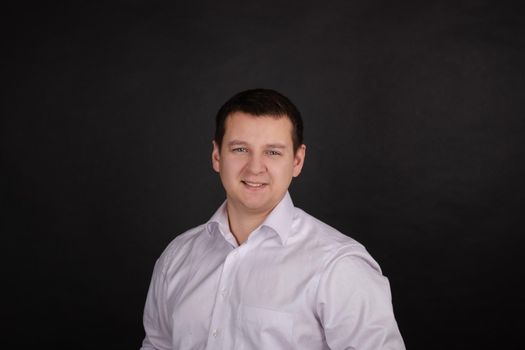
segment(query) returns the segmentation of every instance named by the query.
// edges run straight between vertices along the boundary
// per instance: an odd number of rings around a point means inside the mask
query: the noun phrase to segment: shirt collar
[[[290,195],[287,191],[283,198],[271,212],[261,225],[261,226],[265,226],[275,231],[279,236],[283,245],[285,244],[288,238],[291,234],[292,228],[292,224],[294,213],[294,205]]]
[[[227,201],[224,201],[220,207],[216,211],[206,224],[207,229],[209,234],[213,233],[215,228],[220,227],[220,231],[224,236],[224,232],[229,232],[229,225],[226,206]]]
[[[284,245],[291,234],[294,211],[294,204],[288,191],[284,197],[270,213],[260,226],[261,227],[266,227],[277,233],[281,240],[281,243]],[[214,229],[218,226],[222,235],[226,238],[226,234],[230,232],[226,206],[226,200],[222,204],[208,221],[206,225],[209,234],[212,234]]]

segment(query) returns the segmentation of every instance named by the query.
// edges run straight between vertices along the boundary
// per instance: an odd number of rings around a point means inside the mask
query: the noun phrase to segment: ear
[[[294,157],[293,176],[293,177],[297,177],[301,172],[302,168],[303,167],[306,153],[306,145],[302,144],[297,150]]]
[[[212,141],[213,146],[212,157],[212,165],[213,169],[217,172],[220,172],[220,151],[218,146],[216,142],[214,141]]]

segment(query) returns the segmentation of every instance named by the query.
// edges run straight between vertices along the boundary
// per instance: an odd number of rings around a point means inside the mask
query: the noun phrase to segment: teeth
[[[256,183],[245,181],[243,182],[249,186],[254,187],[260,187],[264,184],[260,183]]]

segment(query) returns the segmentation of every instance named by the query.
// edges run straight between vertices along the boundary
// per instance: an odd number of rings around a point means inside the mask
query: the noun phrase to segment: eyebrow
[[[243,145],[247,145],[247,143],[243,141],[238,140],[235,140],[228,142],[228,146]]]
[[[227,143],[229,147],[236,146],[247,146],[248,144],[247,142],[239,140],[233,140]],[[281,143],[273,143],[271,144],[267,144],[264,146],[268,148],[281,149],[285,149],[286,147],[287,146]]]
[[[270,144],[266,145],[266,147],[271,148],[283,149],[287,147],[286,146],[282,144],[278,143],[274,144]]]

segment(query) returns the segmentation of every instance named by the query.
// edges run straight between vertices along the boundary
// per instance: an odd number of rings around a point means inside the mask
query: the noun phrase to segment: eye
[[[268,150],[267,153],[268,155],[275,156],[280,156],[281,154],[280,152],[273,150]]]
[[[248,151],[247,148],[243,147],[239,147],[232,149],[232,152],[239,153],[244,153]]]

